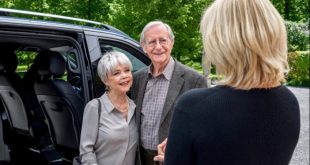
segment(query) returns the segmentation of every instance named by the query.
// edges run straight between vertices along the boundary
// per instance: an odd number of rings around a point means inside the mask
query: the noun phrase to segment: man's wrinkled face
[[[170,38],[169,35],[168,29],[163,25],[155,25],[147,30],[144,34],[144,41],[142,44],[143,50],[147,53],[151,60],[154,65],[166,65],[169,61],[171,56],[171,52],[174,44]]]

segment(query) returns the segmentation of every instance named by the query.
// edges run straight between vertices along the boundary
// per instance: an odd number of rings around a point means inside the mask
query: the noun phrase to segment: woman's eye
[[[114,72],[113,75],[117,75],[121,72]]]

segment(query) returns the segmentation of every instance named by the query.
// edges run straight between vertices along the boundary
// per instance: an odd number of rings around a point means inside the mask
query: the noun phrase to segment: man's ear
[[[145,54],[146,52],[146,48],[144,42],[140,43],[140,44]]]

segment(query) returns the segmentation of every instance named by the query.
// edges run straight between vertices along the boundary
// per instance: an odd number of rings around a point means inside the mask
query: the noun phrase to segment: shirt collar
[[[103,103],[103,104],[105,107],[108,113],[110,113],[114,110],[116,110],[114,106],[107,95],[106,91],[102,97]],[[129,107],[128,111],[129,110],[128,114],[131,116],[133,115],[136,105],[135,104],[132,100],[128,98],[129,103]]]
[[[108,113],[109,111],[109,113],[112,112],[114,109],[114,107],[112,103],[108,97],[107,93],[105,92],[103,96],[102,95],[103,100],[102,98],[103,102],[103,104],[105,107]]]
[[[171,79],[175,64],[175,62],[173,58],[171,56],[170,59],[167,65],[163,71],[160,75],[162,75],[168,80],[170,80]],[[152,70],[153,65],[151,64],[148,69],[148,73],[150,77],[151,76],[154,77],[151,70]]]

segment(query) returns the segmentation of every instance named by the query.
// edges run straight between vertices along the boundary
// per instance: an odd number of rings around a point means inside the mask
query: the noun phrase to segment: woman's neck
[[[108,96],[112,103],[116,103],[117,105],[121,105],[127,103],[128,99],[127,101],[127,97],[126,93],[116,93],[111,91],[107,93]]]
[[[127,121],[129,105],[129,101],[127,96],[126,93],[118,93],[108,92],[107,95],[109,98],[115,109],[121,113],[122,113],[123,116],[126,121]]]

